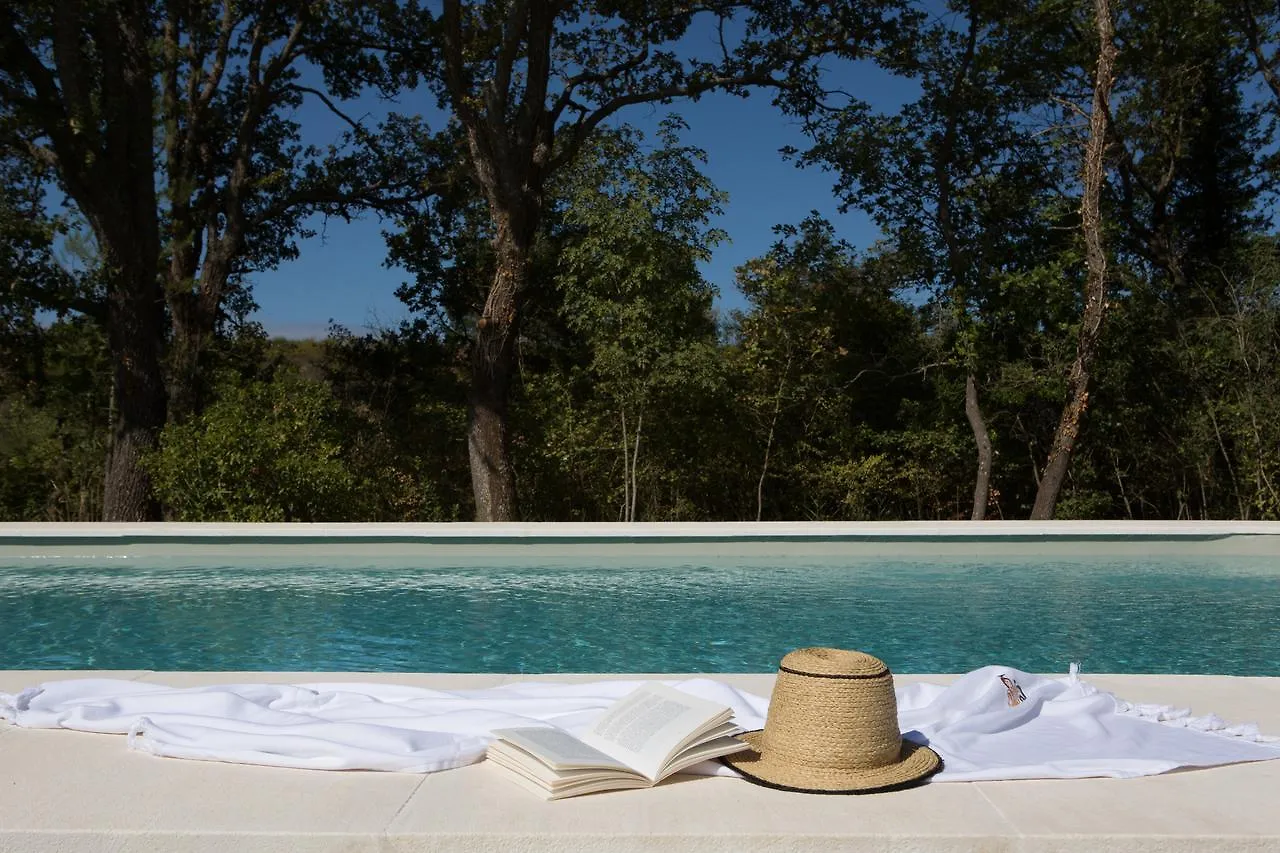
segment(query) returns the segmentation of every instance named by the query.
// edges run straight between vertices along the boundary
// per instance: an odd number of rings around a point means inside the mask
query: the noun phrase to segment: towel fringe
[[[1173,727],[1183,728],[1260,743],[1280,743],[1280,737],[1263,735],[1256,723],[1230,724],[1214,713],[1193,717],[1191,709],[1168,705],[1133,703],[1113,696],[1118,713]]]
[[[1280,743],[1280,737],[1263,735],[1255,722],[1230,724],[1214,713],[1194,717],[1190,708],[1148,703],[1132,703],[1108,692],[1115,703],[1118,713],[1173,727],[1185,728],[1260,743]],[[1084,688],[1089,695],[1098,692],[1105,692],[1080,679],[1080,662],[1070,662],[1067,679],[1069,684]]]

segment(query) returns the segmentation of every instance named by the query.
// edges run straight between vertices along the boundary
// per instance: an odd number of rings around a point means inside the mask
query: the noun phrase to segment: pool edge
[[[980,554],[995,551],[1006,554],[1074,554],[1084,550],[1118,554],[1207,554],[1280,557],[1280,522],[991,521],[993,522],[800,522],[648,523],[397,524],[47,523],[0,523],[0,556],[110,556],[219,553],[231,555],[268,551],[273,555],[290,556],[322,544],[334,555],[460,555],[481,553],[497,556],[534,552],[548,556],[575,555],[619,548],[640,555],[830,554],[923,556]]]

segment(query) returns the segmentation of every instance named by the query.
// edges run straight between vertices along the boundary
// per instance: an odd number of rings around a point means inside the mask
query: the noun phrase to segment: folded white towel
[[[445,770],[481,760],[493,729],[543,722],[575,732],[586,729],[607,706],[641,683],[628,680],[565,684],[527,682],[480,690],[445,691],[394,685],[350,683],[280,684],[226,684],[184,689],[120,680],[78,679],[51,682],[13,694],[0,693],[0,717],[24,728],[61,728],[128,735],[128,746],[162,756],[313,769],[358,769],[418,772]],[[1248,726],[1230,727],[1214,716],[1194,718],[1168,706],[1133,706],[1075,678],[1049,679],[1002,667],[988,667],[966,674],[949,686],[913,684],[898,689],[899,722],[907,738],[928,744],[943,757],[944,767],[934,781],[1152,775],[1175,768],[1280,758],[1280,746]],[[738,723],[749,730],[763,728],[768,700],[708,678],[665,682],[733,709]],[[735,775],[723,765],[706,763],[695,772]]]
[[[1203,766],[1280,758],[1280,742],[1260,736],[1256,726],[1228,727],[1215,716],[1194,718],[1169,706],[1134,706],[1073,676],[1054,680],[1009,668],[988,667],[966,674],[947,687],[924,684],[906,685],[898,691],[899,723],[908,738],[927,743],[944,758],[945,766],[937,781],[965,781],[1032,778],[1125,777],[1159,774],[1178,767]]]

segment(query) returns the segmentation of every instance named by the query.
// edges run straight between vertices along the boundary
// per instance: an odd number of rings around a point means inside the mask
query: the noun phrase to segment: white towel
[[[965,781],[1038,778],[1127,777],[1158,774],[1180,767],[1205,766],[1280,758],[1280,741],[1262,736],[1255,725],[1230,727],[1214,716],[1195,718],[1166,706],[1148,706],[1147,713],[1073,676],[1053,680],[1009,668],[987,667],[966,674],[947,687],[927,684],[906,685],[897,691],[900,726],[908,739],[927,744],[942,756],[945,768],[934,778],[938,781]]]
[[[608,705],[640,685],[638,681],[601,681],[575,684],[521,683],[480,690],[445,691],[392,685],[351,683],[281,684],[227,684],[184,689],[119,680],[81,679],[50,682],[14,695],[0,693],[0,717],[18,726],[127,734],[130,747],[162,756],[313,769],[357,769],[432,773],[481,760],[493,729],[543,722],[577,733],[590,725]],[[1151,775],[1175,768],[1280,758],[1280,745],[1249,727],[1228,728],[1214,716],[1195,718],[1165,706],[1132,706],[1073,677],[1052,680],[1009,668],[988,667],[966,674],[949,687],[916,683],[897,690],[900,724],[907,738],[931,745],[945,761],[935,781]],[[764,726],[768,700],[701,677],[667,684],[733,708],[738,723],[750,731]],[[705,763],[695,772],[735,775],[719,763]]]

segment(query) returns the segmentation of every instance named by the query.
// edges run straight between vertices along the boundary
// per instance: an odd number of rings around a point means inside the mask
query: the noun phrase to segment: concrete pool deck
[[[158,758],[126,749],[124,737],[0,726],[0,851],[113,851],[250,851],[539,851],[665,851],[748,853],[755,851],[1082,851],[1280,851],[1280,760],[1125,780],[1103,779],[934,784],[906,791],[862,797],[814,796],[775,791],[728,778],[677,777],[651,790],[614,792],[545,804],[483,764],[431,775],[293,770]],[[1235,722],[1256,721],[1266,734],[1280,734],[1280,678],[1201,676],[1086,675],[1086,679],[1131,701],[1181,705]],[[373,681],[450,689],[486,687],[512,681],[581,681],[637,675],[478,675],[365,673],[260,673],[0,671],[0,690],[10,692],[48,680],[98,676],[186,686],[233,681]],[[710,675],[749,691],[768,695],[774,678],[770,674]],[[899,675],[896,681],[947,681],[955,676]]]

